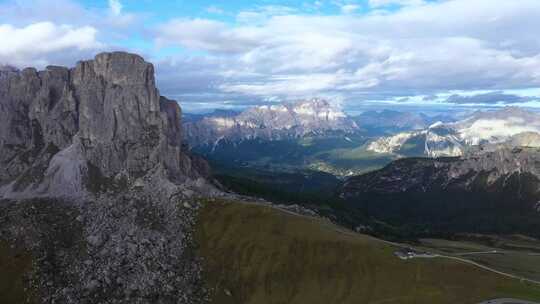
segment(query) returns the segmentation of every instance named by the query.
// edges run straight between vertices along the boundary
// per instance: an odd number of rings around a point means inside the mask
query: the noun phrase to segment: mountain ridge
[[[250,108],[236,115],[230,116],[208,116],[197,122],[185,124],[187,141],[191,146],[214,145],[221,140],[237,141],[245,139],[252,139],[259,138],[267,140],[302,137],[308,134],[314,134],[335,131],[341,131],[350,132],[358,129],[358,126],[339,109],[326,100],[321,99],[300,100],[293,103],[285,103],[277,105],[266,105]]]
[[[409,230],[413,235],[451,235],[457,233],[505,234],[518,233],[537,237],[540,226],[540,166],[540,149],[531,147],[513,147],[499,145],[487,150],[481,150],[457,157],[447,157],[431,158],[426,157],[404,158],[392,162],[382,169],[348,179],[337,190],[338,195],[351,205],[379,219],[395,225],[403,231]]]
[[[449,156],[460,156],[466,154],[469,149],[473,147],[505,143],[510,144],[517,144],[529,134],[535,133],[540,135],[540,114],[515,107],[506,107],[500,110],[487,112],[483,111],[477,111],[467,118],[456,122],[447,123],[437,122],[423,130],[399,133],[395,135],[381,138],[374,141],[368,146],[368,150],[378,153],[393,153],[400,154],[402,149],[409,144],[416,145],[418,151],[413,156],[425,155],[430,157]],[[540,145],[540,141],[536,141],[533,136],[528,136],[527,144],[535,147]]]

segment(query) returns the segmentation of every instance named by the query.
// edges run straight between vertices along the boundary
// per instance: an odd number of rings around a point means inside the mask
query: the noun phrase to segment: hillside
[[[395,248],[371,237],[347,232],[323,220],[301,217],[268,207],[220,201],[206,202],[199,214],[197,227],[195,235],[203,261],[205,279],[214,303],[382,303],[453,303],[477,303],[490,298],[509,297],[533,300],[540,300],[540,287],[521,283],[462,263],[440,259],[418,259],[403,261],[394,255]]]
[[[535,237],[539,236],[540,219],[538,211],[539,191],[539,160],[540,154],[537,148],[501,148],[496,150],[454,158],[410,158],[394,161],[383,169],[348,179],[338,190],[340,197],[368,215],[396,226],[400,232],[409,231],[417,235],[437,235],[442,236],[455,233],[509,234],[519,233]]]

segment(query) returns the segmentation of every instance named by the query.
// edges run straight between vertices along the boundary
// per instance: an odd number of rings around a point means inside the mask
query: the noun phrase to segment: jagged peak
[[[0,72],[16,72],[20,71],[15,67],[10,65],[1,65],[0,63]]]
[[[141,56],[124,52],[99,53],[93,60],[80,61],[72,69],[56,66],[49,66],[42,72],[30,67],[7,81],[2,77],[0,83],[2,95],[0,99],[0,162],[6,163],[7,170],[0,172],[0,184],[6,184],[0,191],[0,195],[16,197],[23,195],[29,198],[36,194],[35,189],[50,197],[83,196],[82,191],[67,194],[60,185],[65,181],[74,180],[71,176],[84,176],[78,181],[86,179],[84,172],[108,179],[124,176],[130,182],[139,177],[158,174],[164,185],[170,182],[178,185],[189,179],[202,177],[195,165],[198,161],[191,163],[190,156],[185,154],[181,147],[182,133],[180,122],[181,110],[176,102],[160,96],[155,84],[153,65],[145,61]],[[13,182],[18,180],[31,166],[40,166],[43,179],[19,187],[12,187]],[[20,166],[17,157],[22,153],[12,149],[14,145],[34,156],[24,162],[26,166]],[[58,151],[54,154],[44,154],[44,147],[53,146]],[[59,168],[48,170],[53,164]],[[80,189],[86,189],[85,185],[78,185]]]

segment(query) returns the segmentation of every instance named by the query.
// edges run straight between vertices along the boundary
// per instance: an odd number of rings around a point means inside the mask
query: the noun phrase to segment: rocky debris
[[[207,145],[212,146],[222,141],[234,142],[249,139],[273,140],[287,138],[296,138],[311,134],[321,134],[338,131],[345,132],[352,132],[358,130],[356,123],[343,112],[326,100],[320,99],[314,99],[276,105],[254,107],[235,115],[230,113],[212,114],[204,118],[189,122],[184,124],[187,142],[194,147]]]
[[[29,274],[31,288],[38,296],[40,303],[205,303],[206,293],[202,284],[200,262],[193,253],[191,232],[199,205],[192,201],[193,208],[183,208],[182,203],[165,205],[148,197],[123,196],[85,203],[83,209],[75,208],[71,202],[53,200],[1,201],[0,238],[28,249],[34,257],[33,273]]]
[[[206,299],[200,275],[200,262],[194,254],[191,232],[199,205],[192,198],[202,196],[217,196],[222,194],[209,179],[209,166],[204,160],[189,154],[182,146],[181,110],[176,102],[161,96],[155,86],[153,66],[138,55],[117,52],[99,54],[92,60],[79,62],[74,69],[49,66],[44,72],[29,68],[19,71],[0,71],[0,165],[3,169],[0,173],[0,238],[31,251],[35,262],[29,286],[37,294],[39,303],[203,303]]]

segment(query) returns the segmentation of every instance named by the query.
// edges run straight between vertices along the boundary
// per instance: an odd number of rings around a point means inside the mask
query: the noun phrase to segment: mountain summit
[[[235,141],[258,138],[268,140],[302,137],[308,134],[319,134],[331,131],[341,131],[350,132],[358,129],[357,125],[338,107],[323,99],[311,99],[290,103],[285,103],[277,105],[264,105],[248,109],[234,116],[220,116],[212,115],[197,122],[185,124],[187,141],[193,146],[213,144],[221,140]]]
[[[0,171],[0,195],[5,198],[46,196],[51,197],[81,197],[113,187],[129,188],[135,185],[144,185],[143,181],[152,181],[173,192],[177,186],[203,177],[205,164],[182,151],[181,110],[177,103],[160,96],[155,84],[153,66],[143,60],[140,56],[121,52],[99,54],[92,60],[79,62],[75,68],[49,66],[43,72],[30,68],[19,71],[2,72],[5,76],[0,78],[0,162],[5,170]]]

